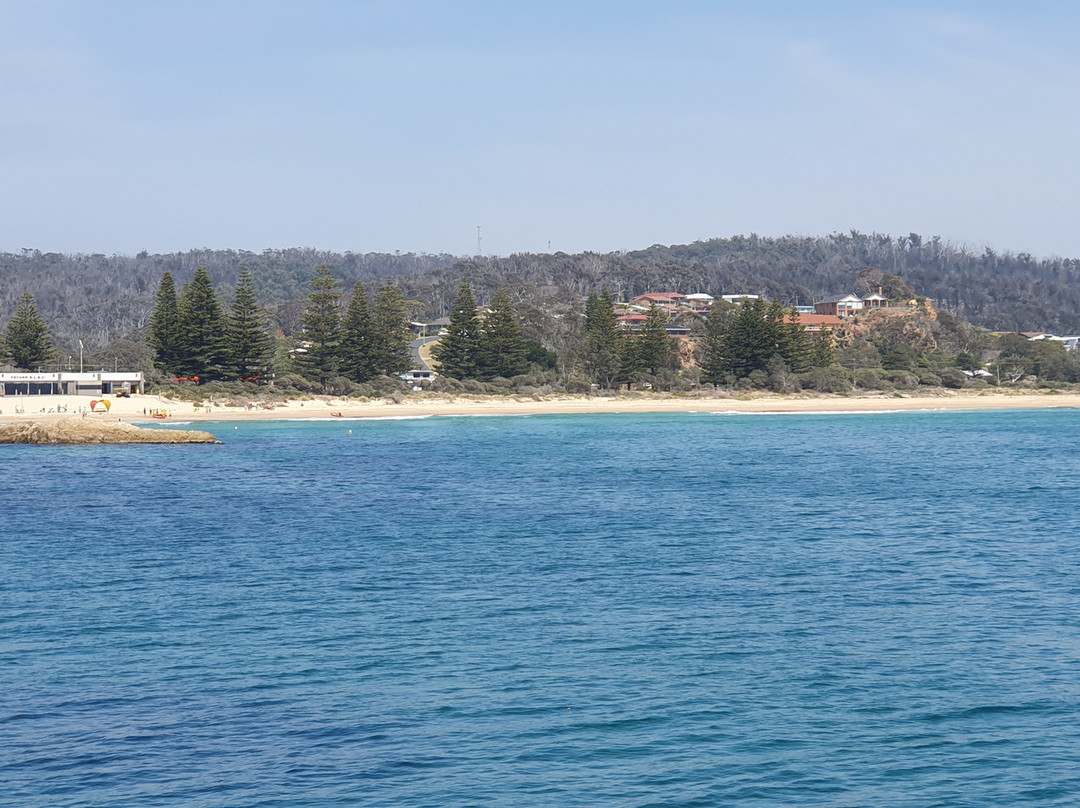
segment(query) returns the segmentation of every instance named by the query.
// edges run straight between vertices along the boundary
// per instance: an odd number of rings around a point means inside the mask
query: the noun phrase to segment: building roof
[[[840,295],[830,297],[816,302],[821,303],[835,303],[845,301],[859,301],[863,299],[851,293]]]

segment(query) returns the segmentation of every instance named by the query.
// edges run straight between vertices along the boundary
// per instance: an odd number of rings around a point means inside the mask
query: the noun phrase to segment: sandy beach
[[[839,396],[774,396],[764,395],[736,397],[612,396],[569,396],[539,400],[525,397],[454,397],[429,394],[407,398],[398,405],[387,399],[363,400],[320,397],[265,406],[238,407],[219,402],[199,405],[148,395],[134,395],[129,398],[109,398],[109,411],[88,412],[92,399],[85,396],[0,396],[0,422],[9,423],[24,420],[53,420],[86,413],[87,418],[138,423],[159,423],[324,418],[371,418],[467,415],[509,415],[674,412],[732,412],[753,413],[860,412],[914,410],[1015,409],[1056,407],[1080,407],[1080,393],[1014,392],[985,391],[978,393],[942,391],[935,395],[926,394]],[[155,410],[165,414],[164,418],[153,418]]]

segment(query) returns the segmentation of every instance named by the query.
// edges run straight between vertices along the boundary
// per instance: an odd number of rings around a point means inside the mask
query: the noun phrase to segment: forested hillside
[[[230,302],[240,268],[250,268],[259,301],[270,309],[274,324],[287,332],[299,327],[299,315],[313,268],[324,264],[347,288],[357,280],[368,282],[394,279],[409,300],[419,301],[414,314],[431,319],[448,314],[461,277],[468,274],[478,300],[485,303],[498,288],[509,288],[525,319],[579,306],[582,297],[605,287],[619,300],[651,291],[673,290],[714,294],[755,293],[793,305],[852,290],[857,274],[871,266],[903,280],[916,294],[930,298],[935,306],[993,330],[1046,330],[1061,334],[1080,333],[1080,259],[1036,259],[1024,253],[973,252],[930,237],[852,233],[827,236],[766,238],[751,235],[609,254],[520,254],[502,258],[457,258],[447,255],[342,254],[306,248],[267,251],[197,250],[174,254],[133,256],[69,255],[31,251],[0,254],[0,323],[8,321],[23,293],[32,294],[58,345],[74,346],[82,338],[89,348],[145,332],[159,278],[168,270],[180,285],[191,279],[197,267],[206,266],[224,303]]]
[[[820,237],[764,238],[752,235],[666,247],[660,245],[624,254],[519,255],[482,261],[467,260],[447,269],[401,280],[407,296],[431,302],[439,314],[447,312],[457,277],[467,272],[480,299],[486,299],[495,288],[521,286],[541,297],[572,297],[606,286],[618,300],[653,291],[705,292],[711,294],[753,293],[780,299],[785,305],[808,304],[828,296],[851,291],[857,274],[870,267],[901,278],[916,294],[930,298],[936,308],[945,310],[992,330],[1046,330],[1061,334],[1080,332],[1080,259],[1038,259],[1026,254],[998,254],[989,249],[979,254],[949,245],[938,238],[926,240],[915,234],[900,238],[857,232]]]
[[[224,303],[229,304],[242,266],[250,268],[259,302],[271,308],[306,297],[313,267],[323,265],[350,284],[357,280],[374,281],[393,276],[402,277],[453,265],[456,257],[444,255],[343,254],[304,248],[253,252],[226,250],[196,250],[180,253],[129,256],[67,255],[27,250],[17,254],[0,253],[0,324],[11,318],[22,294],[32,293],[58,344],[74,347],[82,338],[89,349],[102,346],[115,339],[140,335],[145,330],[153,305],[154,294],[164,272],[170,272],[179,286],[191,280],[197,267],[206,266]]]

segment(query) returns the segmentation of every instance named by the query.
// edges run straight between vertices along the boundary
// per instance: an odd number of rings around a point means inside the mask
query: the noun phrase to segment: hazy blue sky
[[[359,251],[475,252],[477,225],[482,225],[484,253],[629,249],[741,233],[776,235],[857,230],[934,235],[974,247],[1080,257],[1080,49],[1080,4],[1064,2],[560,2],[253,0],[201,2],[0,0],[0,250],[127,253],[208,247],[253,249],[300,246]]]

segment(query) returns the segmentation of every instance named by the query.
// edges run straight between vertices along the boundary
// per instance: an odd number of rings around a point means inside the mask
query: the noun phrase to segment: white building
[[[139,372],[54,372],[50,373],[32,372],[22,372],[0,373],[0,395],[7,396],[48,395],[75,395],[98,396],[114,394],[124,391],[142,393],[144,389],[143,373]]]

